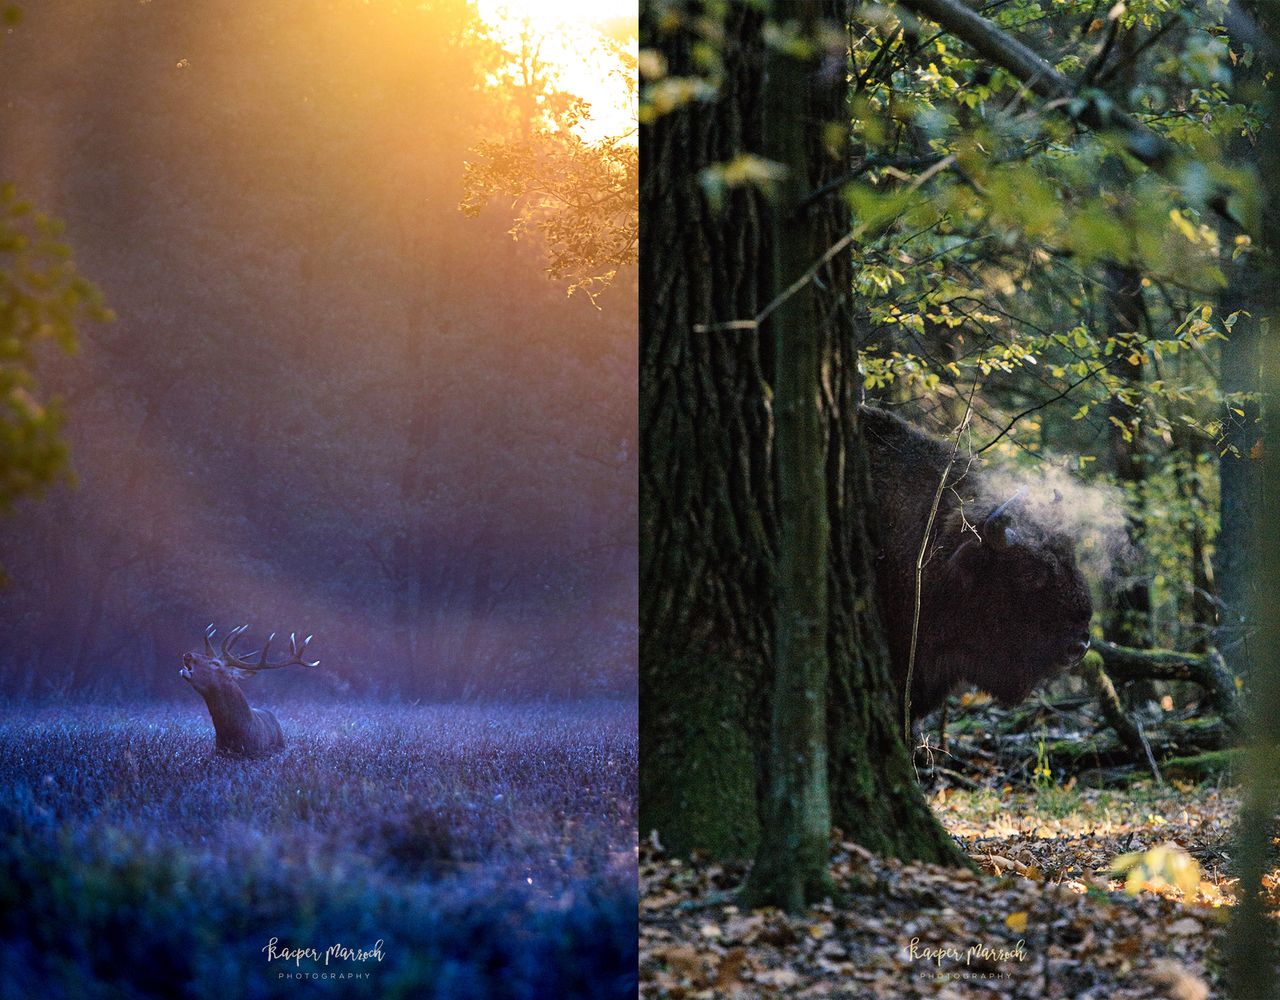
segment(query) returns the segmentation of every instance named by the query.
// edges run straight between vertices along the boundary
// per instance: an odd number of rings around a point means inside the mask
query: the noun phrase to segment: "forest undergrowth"
[[[839,837],[833,845],[832,898],[801,915],[738,908],[734,891],[745,879],[746,866],[673,858],[649,840],[641,856],[641,997],[656,998],[800,997],[868,998],[948,997],[953,998],[1050,997],[1200,1000],[1221,995],[1221,949],[1236,882],[1230,868],[1231,832],[1238,802],[1231,788],[1182,784],[1117,793],[1100,790],[948,790],[934,797],[934,808],[980,868],[979,872],[886,861]],[[1272,909],[1280,909],[1280,893],[1271,881]]]

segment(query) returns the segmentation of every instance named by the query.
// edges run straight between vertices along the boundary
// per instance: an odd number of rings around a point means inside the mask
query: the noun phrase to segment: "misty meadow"
[[[212,754],[207,719],[175,705],[8,708],[0,716],[0,827],[0,993],[54,997],[213,995],[256,997],[296,995],[300,975],[317,995],[581,997],[629,996],[635,994],[636,884],[635,820],[637,749],[634,707],[608,701],[571,706],[299,706],[279,712],[293,739],[269,764]],[[381,954],[380,958],[324,958],[334,944]],[[284,958],[266,951],[274,938],[280,952],[315,949],[319,957]]]

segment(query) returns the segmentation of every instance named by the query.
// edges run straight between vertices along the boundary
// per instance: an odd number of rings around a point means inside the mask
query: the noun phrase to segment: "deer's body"
[[[291,637],[292,659],[281,663],[268,663],[266,646],[258,663],[251,663],[231,652],[228,647],[244,629],[235,629],[222,645],[221,654],[215,654],[208,640],[213,635],[211,626],[206,638],[206,653],[189,652],[183,656],[183,666],[179,672],[204,699],[215,729],[216,752],[237,757],[261,757],[283,749],[284,743],[283,732],[274,714],[267,710],[252,708],[236,681],[237,676],[250,676],[257,671],[295,664],[315,666],[302,660],[302,654],[310,637],[300,645]]]

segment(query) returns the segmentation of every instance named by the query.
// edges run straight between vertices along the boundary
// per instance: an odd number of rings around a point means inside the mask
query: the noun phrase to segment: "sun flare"
[[[532,0],[479,0],[478,9],[483,19],[502,37],[514,41],[524,29],[533,31],[541,41],[540,55],[555,69],[559,86],[591,103],[591,117],[578,128],[579,135],[590,141],[629,135],[634,141],[636,114],[634,91],[628,85],[630,74],[622,67],[615,47],[620,45],[633,61],[638,54],[636,9],[633,0],[552,0],[543,3]]]
[[[547,24],[570,22],[598,23],[616,19],[636,18],[636,5],[633,0],[482,0],[480,7],[482,15],[488,18],[494,10],[501,10],[518,19],[527,18],[536,23]]]

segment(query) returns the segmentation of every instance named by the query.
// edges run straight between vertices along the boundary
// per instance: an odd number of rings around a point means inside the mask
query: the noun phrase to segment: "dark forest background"
[[[552,281],[536,225],[514,241],[508,231],[530,202],[515,195],[464,215],[463,165],[481,144],[530,134],[531,123],[565,107],[529,52],[515,74],[508,45],[486,34],[467,5],[120,2],[45,1],[27,6],[0,46],[0,174],[43,211],[64,220],[78,270],[100,287],[115,321],[83,326],[75,354],[42,344],[36,356],[41,384],[61,397],[70,472],[0,520],[0,558],[10,582],[0,594],[0,684],[5,692],[169,693],[181,652],[197,645],[205,624],[251,623],[250,641],[274,630],[314,632],[319,671],[278,681],[301,689],[426,697],[633,694],[635,683],[635,268],[623,267],[609,284],[566,294],[575,275]]]

